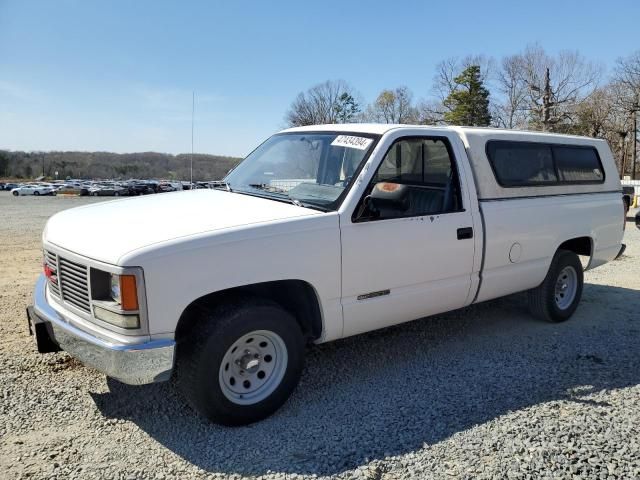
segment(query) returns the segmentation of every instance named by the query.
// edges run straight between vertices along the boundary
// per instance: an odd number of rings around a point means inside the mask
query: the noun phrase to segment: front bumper
[[[135,344],[125,344],[96,337],[73,325],[49,305],[46,296],[46,277],[42,274],[36,283],[33,300],[34,304],[27,309],[30,333],[36,336],[36,343],[40,352],[54,351],[62,349],[85,364],[127,384],[138,385],[164,381],[170,378],[174,363],[175,341],[166,339],[149,341]]]

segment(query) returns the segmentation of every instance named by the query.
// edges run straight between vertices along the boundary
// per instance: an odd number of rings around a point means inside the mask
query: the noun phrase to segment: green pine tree
[[[476,65],[472,65],[468,67],[458,76],[454,80],[456,87],[447,97],[444,101],[444,105],[449,109],[444,115],[444,120],[450,124],[470,126],[488,126],[491,121],[491,116],[489,112],[489,92],[484,86],[480,74],[480,66]]]

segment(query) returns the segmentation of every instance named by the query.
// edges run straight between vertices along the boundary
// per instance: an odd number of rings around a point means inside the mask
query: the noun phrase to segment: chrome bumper
[[[134,344],[124,344],[99,338],[80,329],[71,324],[48,304],[46,296],[46,277],[42,274],[35,285],[33,304],[27,310],[30,333],[36,337],[36,343],[40,352],[48,352],[62,349],[85,364],[127,384],[137,385],[165,381],[170,378],[174,362],[175,344],[174,340],[155,340]]]

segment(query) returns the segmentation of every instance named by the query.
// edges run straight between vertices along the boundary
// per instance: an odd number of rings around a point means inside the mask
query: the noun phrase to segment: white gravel
[[[31,289],[40,268],[40,233],[47,217],[62,209],[100,199],[70,198],[14,198],[0,191],[0,478],[268,478],[325,477],[373,479],[422,478],[640,478],[640,232],[629,222],[625,238],[628,248],[624,258],[587,273],[582,303],[571,321],[557,326],[538,322],[528,316],[522,294],[423,320],[310,349],[301,384],[290,401],[275,416],[252,426],[232,429],[207,424],[187,407],[168,383],[138,387],[123,385],[79,364],[65,353],[38,355],[28,334],[24,310],[30,299]]]

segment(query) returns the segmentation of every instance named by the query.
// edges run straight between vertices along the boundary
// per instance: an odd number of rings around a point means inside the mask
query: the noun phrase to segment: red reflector
[[[45,264],[44,267],[44,273],[46,277],[50,279],[55,273],[49,266]]]

